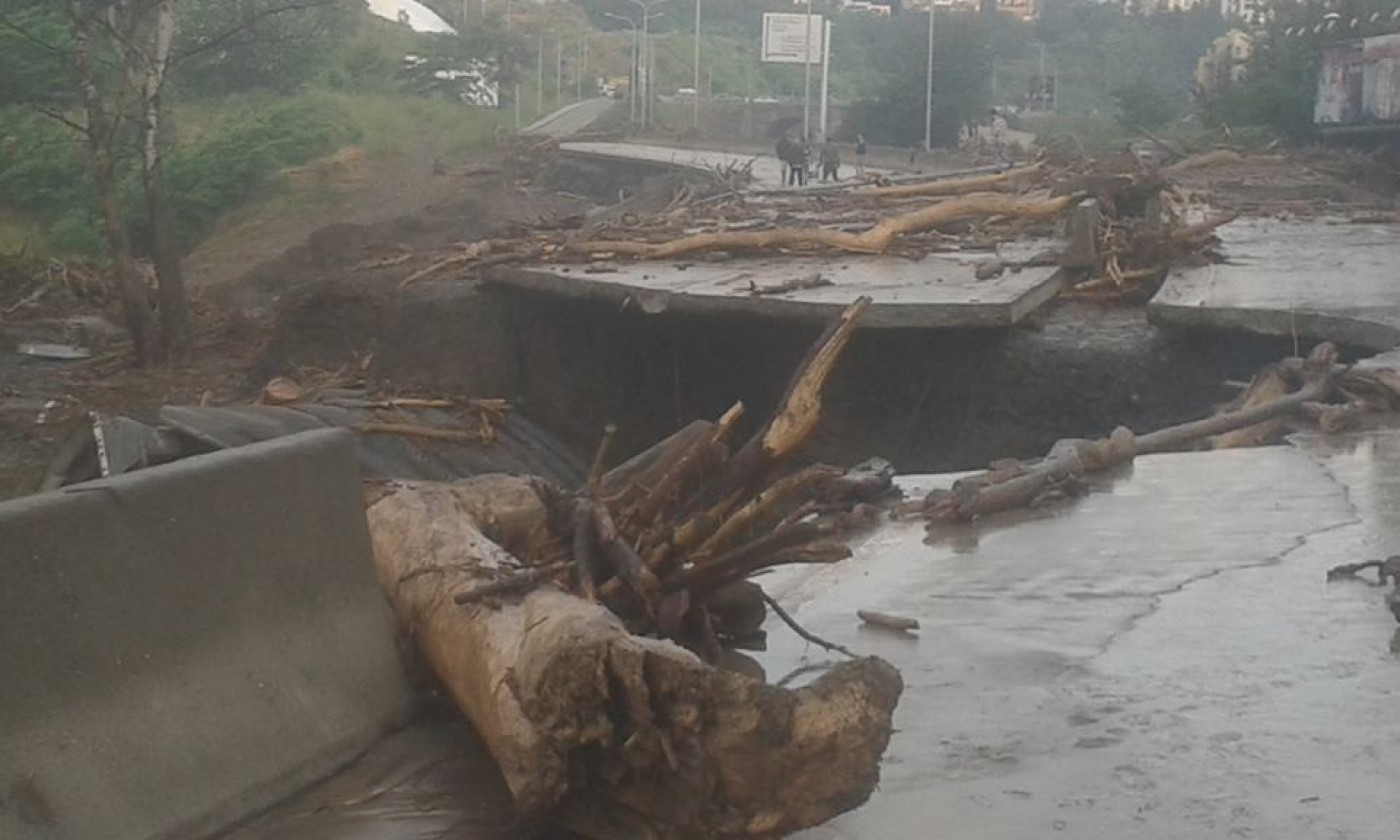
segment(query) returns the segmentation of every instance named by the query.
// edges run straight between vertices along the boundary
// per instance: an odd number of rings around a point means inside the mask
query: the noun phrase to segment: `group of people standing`
[[[783,186],[802,186],[806,184],[810,173],[812,151],[807,143],[785,134],[777,141],[776,153],[783,166]],[[817,159],[820,165],[820,177],[822,182],[839,181],[841,161],[839,147],[828,140],[819,147]],[[863,135],[857,135],[855,145],[856,177],[864,177],[864,160],[868,148]]]

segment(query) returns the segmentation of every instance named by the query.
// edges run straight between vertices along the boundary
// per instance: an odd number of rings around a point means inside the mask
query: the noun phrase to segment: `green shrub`
[[[85,245],[76,251],[89,254],[97,244],[94,230],[80,237],[75,230],[84,218],[90,219],[95,193],[84,147],[72,131],[51,118],[16,107],[0,109],[0,183],[0,204],[42,223],[50,223],[60,218],[66,220],[64,242]]]
[[[359,138],[348,114],[325,98],[302,98],[255,106],[234,115],[206,130],[195,143],[174,149],[167,161],[168,183],[183,242],[190,243],[206,232],[220,216],[264,190],[277,172],[322,156]]]

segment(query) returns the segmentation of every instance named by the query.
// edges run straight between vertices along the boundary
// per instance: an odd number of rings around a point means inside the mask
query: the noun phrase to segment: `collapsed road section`
[[[238,839],[328,835],[540,836],[561,826],[588,837],[909,837],[933,822],[1008,835],[1067,830],[1165,837],[1330,831],[1369,837],[1391,820],[1382,786],[1399,768],[1374,742],[1374,725],[1396,687],[1378,588],[1325,576],[1328,566],[1380,567],[1396,536],[1386,515],[1400,374],[1386,359],[1350,366],[1355,347],[1251,339],[1240,354],[1190,372],[1193,404],[1176,403],[1151,423],[1083,388],[1125,344],[1103,347],[1078,371],[1055,354],[1017,411],[1039,436],[995,435],[976,402],[1027,335],[1089,345],[1181,267],[1219,261],[1232,215],[1183,193],[1160,172],[1125,159],[1108,167],[1035,165],[1002,173],[771,197],[745,192],[727,171],[679,185],[664,201],[521,225],[428,255],[401,251],[372,269],[392,275],[393,315],[368,307],[320,375],[270,351],[262,365],[281,368],[251,406],[168,407],[150,420],[91,417],[49,470],[62,491],[0,508],[5,540],[4,672],[27,677],[5,722],[1,830],[19,837],[91,837],[91,814],[110,814],[105,837],[210,836],[238,822]],[[951,326],[897,322],[907,293],[941,285],[939,265],[958,265],[962,304],[1022,282],[1080,299]],[[958,414],[957,458],[991,468],[968,476],[891,476],[883,434],[846,405],[854,394],[928,457],[919,429]],[[480,367],[528,399],[466,399]],[[1045,419],[1053,391],[1093,413]],[[135,753],[152,769],[136,775],[111,758]],[[201,606],[200,634],[170,605]],[[578,458],[516,409],[569,437]],[[300,315],[328,318],[313,296]]]

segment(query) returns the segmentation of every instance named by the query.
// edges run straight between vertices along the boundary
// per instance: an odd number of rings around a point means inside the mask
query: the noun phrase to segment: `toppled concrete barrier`
[[[412,699],[395,646],[393,619],[374,577],[351,434],[341,431],[317,431],[210,455],[0,505],[0,838],[133,838],[198,836],[243,818],[343,764],[411,712]]]

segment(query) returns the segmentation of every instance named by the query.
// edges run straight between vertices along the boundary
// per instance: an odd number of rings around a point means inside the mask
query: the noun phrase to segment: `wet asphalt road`
[[[818,570],[785,570],[765,584],[813,631],[896,663],[907,681],[879,790],[863,808],[801,835],[806,840],[942,837],[1021,838],[1054,835],[1084,838],[1393,838],[1400,829],[1400,663],[1387,650],[1394,624],[1379,589],[1359,582],[1325,583],[1325,569],[1337,563],[1400,552],[1400,435],[1394,433],[1289,447],[1150,457],[1072,505],[944,534],[927,546],[919,524],[893,526],[867,539],[846,563]],[[769,679],[826,657],[770,622]],[[916,639],[857,627],[857,607],[917,617],[924,625]]]

